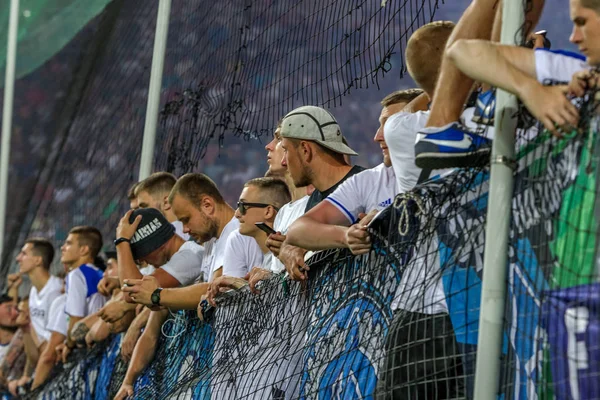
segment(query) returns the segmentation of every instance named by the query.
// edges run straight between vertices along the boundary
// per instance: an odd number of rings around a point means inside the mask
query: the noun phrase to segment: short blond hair
[[[418,85],[431,97],[435,90],[437,80],[439,73],[446,44],[455,25],[452,21],[436,21],[425,25],[415,31],[407,43],[406,52],[406,62],[409,73]]]

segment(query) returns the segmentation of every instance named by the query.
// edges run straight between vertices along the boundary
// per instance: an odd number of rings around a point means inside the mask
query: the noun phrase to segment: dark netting
[[[221,147],[226,134],[232,133],[247,140],[270,136],[277,120],[296,107],[302,105],[322,105],[328,108],[342,105],[343,97],[358,89],[377,85],[380,78],[392,68],[392,61],[400,61],[398,72],[402,74],[404,45],[411,33],[421,25],[432,20],[438,1],[413,0],[400,2],[344,1],[313,2],[300,0],[292,5],[284,2],[254,2],[247,0],[224,3],[175,2],[173,7],[179,10],[172,20],[165,69],[165,80],[177,80],[177,93],[169,93],[162,117],[161,143],[165,145],[157,154],[157,164],[169,170],[184,172],[199,166],[200,159],[208,152],[218,152],[216,143],[211,147],[208,141],[217,137]]]
[[[34,73],[16,81],[12,130],[8,206],[6,233],[4,247],[6,251],[4,259],[0,261],[0,276],[5,277],[10,264],[11,250],[17,247],[20,233],[31,226],[37,209],[43,200],[45,183],[52,171],[66,133],[65,120],[69,118],[73,104],[73,98],[78,91],[82,80],[87,74],[81,62],[82,58],[94,57],[89,47],[97,34],[102,18],[100,17],[90,23],[73,39],[69,45],[44,64]],[[0,278],[0,290],[6,281]],[[3,91],[1,91],[0,105],[3,103]]]
[[[294,107],[307,104],[335,107],[344,103],[348,108],[336,115],[344,124],[344,133],[362,155],[358,162],[369,166],[372,157],[371,134],[365,136],[365,126],[373,130],[373,112],[362,112],[366,104],[376,104],[382,96],[376,89],[381,78],[393,67],[399,77],[403,72],[402,50],[410,34],[421,25],[432,20],[439,1],[414,0],[398,2],[337,1],[321,2],[299,1],[294,3],[238,1],[223,3],[175,0],[172,5],[161,97],[163,108],[154,161],[155,170],[167,170],[178,174],[200,169],[218,182],[228,202],[234,204],[245,180],[264,174],[264,134],[270,135],[275,122]],[[72,89],[55,110],[55,124],[47,128],[52,134],[36,145],[45,150],[43,161],[26,167],[32,173],[30,188],[23,196],[12,195],[14,209],[24,210],[10,222],[10,237],[2,264],[6,272],[17,247],[26,237],[35,235],[53,238],[58,246],[63,241],[72,226],[82,224],[96,226],[104,234],[106,243],[112,238],[119,218],[126,210],[125,194],[137,175],[144,123],[158,2],[138,3],[114,0],[96,21],[98,27],[86,37],[88,41],[69,43],[66,76],[72,77]],[[29,164],[28,147],[19,144],[25,135],[14,135],[13,146]],[[35,74],[40,85],[63,82],[59,77]],[[39,88],[49,97],[59,90]],[[56,55],[50,62],[60,62]]]
[[[355,258],[346,251],[317,252],[311,259],[309,281],[302,285],[277,275],[264,283],[258,296],[244,289],[226,294],[216,309],[206,309],[204,323],[192,312],[168,315],[153,362],[135,383],[135,398],[217,398],[221,399],[270,398],[274,399],[305,398],[441,399],[472,398],[477,346],[485,227],[489,184],[489,168],[459,170],[421,185],[410,193],[400,194],[370,230],[374,240],[372,253]],[[598,355],[599,299],[596,245],[598,209],[596,182],[598,162],[598,120],[592,99],[579,103],[582,116],[582,127],[560,139],[552,136],[538,126],[517,132],[518,160],[515,177],[509,249],[509,261],[500,393],[506,398],[598,398]],[[69,398],[73,369],[57,374],[49,387],[41,390],[51,398]],[[70,367],[88,369],[77,381],[81,391],[97,371],[85,358]],[[108,387],[112,395],[124,375],[124,366],[118,362]],[[104,353],[103,365],[112,365],[119,354],[109,350]],[[105,398],[96,385],[89,394],[96,398]]]

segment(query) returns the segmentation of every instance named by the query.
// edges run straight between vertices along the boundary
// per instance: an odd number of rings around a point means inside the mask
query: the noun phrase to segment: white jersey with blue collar
[[[345,181],[330,195],[324,200],[328,201],[338,209],[348,220],[350,225],[357,222],[360,213],[367,213],[373,210],[381,210],[392,204],[394,197],[399,191],[393,167],[386,167],[383,163],[373,168],[368,169],[350,177]]]
[[[65,311],[69,316],[82,318],[95,312],[103,306],[108,299],[97,291],[97,285],[103,276],[102,271],[92,264],[84,264],[68,273],[66,280],[66,304]]]

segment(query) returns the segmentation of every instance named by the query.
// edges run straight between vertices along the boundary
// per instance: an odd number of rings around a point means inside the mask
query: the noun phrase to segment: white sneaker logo
[[[477,98],[477,106],[482,110],[482,114],[489,114],[493,111],[495,104],[495,98],[489,103],[485,103],[481,100]]]
[[[464,134],[462,140],[458,141],[446,140],[439,140],[426,138],[422,140],[438,145],[456,148],[467,149],[471,147],[472,143],[472,138]]]

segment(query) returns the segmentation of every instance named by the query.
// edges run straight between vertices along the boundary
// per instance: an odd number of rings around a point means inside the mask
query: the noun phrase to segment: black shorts
[[[387,337],[385,347],[386,354],[380,364],[379,375],[375,396],[376,400],[391,399],[429,400],[438,399],[465,399],[465,380],[461,360],[461,355],[457,346],[451,320],[447,314],[438,314],[432,315],[408,312],[399,310],[394,318]]]

